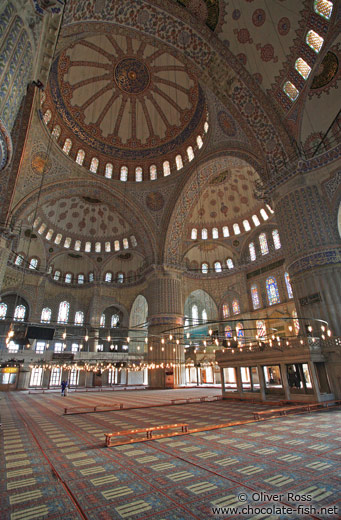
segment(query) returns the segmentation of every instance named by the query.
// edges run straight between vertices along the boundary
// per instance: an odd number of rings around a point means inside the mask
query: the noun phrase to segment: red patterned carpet
[[[223,401],[193,404],[149,407],[78,415],[63,415],[64,406],[110,404],[118,399],[127,406],[166,404],[172,399],[186,395],[209,395],[210,388],[174,391],[75,393],[63,398],[56,394],[32,395],[21,393],[2,394],[1,411],[3,427],[1,446],[2,475],[1,479],[1,520],[58,519],[68,520],[79,518],[93,520],[121,519],[154,520],[266,519],[309,518],[339,518],[338,510],[341,479],[341,409],[336,409],[254,423],[252,411],[265,408],[258,404]],[[244,424],[181,436],[108,448],[104,446],[104,433],[126,429],[186,421],[191,429],[209,429],[215,425],[240,422]],[[290,506],[295,512],[288,513]]]

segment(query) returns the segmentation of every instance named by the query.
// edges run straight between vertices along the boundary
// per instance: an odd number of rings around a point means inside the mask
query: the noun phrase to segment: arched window
[[[57,269],[54,273],[54,277],[53,277],[55,281],[59,281],[60,280],[61,272],[58,270]]]
[[[100,327],[105,327],[105,314],[103,314],[105,313],[101,314],[100,321]]]
[[[137,247],[137,241],[135,236],[133,235],[129,237],[131,238],[130,239],[132,247]]]
[[[77,311],[75,314],[75,318],[74,323],[76,326],[82,326],[84,323],[84,313],[81,311]]]
[[[105,252],[111,252],[111,244],[108,240],[106,243],[105,241]]]
[[[197,238],[197,229],[195,228],[193,228],[191,232],[191,238],[192,240],[196,240]]]
[[[42,309],[41,318],[41,323],[50,323],[51,319],[52,312],[50,308],[44,308]]]
[[[243,226],[245,231],[250,231],[251,227],[249,222],[246,218],[244,221],[243,219]]]
[[[124,273],[121,273],[121,272],[117,274],[117,282],[119,283],[123,283],[124,281]]]
[[[209,125],[207,121],[206,121],[204,125],[204,132],[207,133],[209,128]]]
[[[269,277],[266,281],[266,287],[269,304],[269,305],[273,305],[279,303],[280,303],[280,299],[276,280],[274,277]]]
[[[69,155],[70,151],[72,147],[72,143],[71,139],[67,138],[66,137],[63,147],[63,152],[67,155]]]
[[[201,232],[201,237],[204,241],[205,240],[208,238],[208,233],[206,228],[203,228]]]
[[[252,219],[255,226],[259,226],[260,224],[260,222],[258,217],[255,213],[253,216],[252,214]]]
[[[281,247],[281,243],[279,233],[277,229],[276,229],[272,231],[272,236],[275,249],[280,249]]]
[[[112,273],[110,272],[106,272],[105,275],[105,282],[109,282],[108,283],[112,282]]]
[[[255,284],[251,286],[251,295],[253,307],[254,310],[258,309],[261,307],[258,293],[258,289],[256,285]]]
[[[224,329],[226,339],[227,338],[231,338],[233,337],[233,333],[232,328],[230,325],[226,325]]]
[[[101,251],[101,244],[100,242],[96,242],[95,245],[95,252],[100,253]]]
[[[93,157],[91,161],[90,167],[90,171],[93,173],[96,173],[98,169],[99,163],[99,162],[98,158],[94,157]]]
[[[43,117],[44,122],[46,125],[50,122],[52,115],[51,111],[48,108],[45,113]]]
[[[198,306],[194,304],[193,306],[192,304],[191,315],[192,319],[192,323],[193,325],[197,325],[199,323],[199,319]]]
[[[215,273],[216,272],[222,272],[222,266],[220,261],[216,261],[214,264]]]
[[[113,170],[113,164],[111,163],[107,163],[105,167],[105,176],[106,178],[110,179],[112,178]]]
[[[45,223],[42,223],[38,230],[38,233],[41,234],[45,231],[46,227],[47,227]]]
[[[208,272],[209,267],[207,263],[202,263],[201,268],[201,270],[203,274],[207,274]]]
[[[264,221],[268,220],[268,218],[269,218],[267,213],[266,213],[265,209],[262,208],[260,211],[260,213]]]
[[[85,278],[84,274],[80,273],[82,274],[78,274],[77,280],[78,282],[78,284],[84,284]]]
[[[218,228],[213,228],[212,231],[212,238],[214,239],[218,239],[219,237],[219,235]]]
[[[192,161],[194,158],[194,154],[192,146],[189,146],[187,149],[187,153],[189,161]]]
[[[136,167],[135,170],[135,181],[137,182],[141,182],[143,180],[142,175],[143,171],[142,173],[142,167]]]
[[[249,245],[249,249],[250,259],[251,261],[255,261],[256,259],[256,253],[255,246],[253,242],[252,241]]]
[[[58,233],[55,238],[54,243],[57,245],[59,245],[62,239],[62,234]]]
[[[203,141],[201,136],[199,134],[196,139],[197,145],[199,150],[200,148],[201,150],[201,148],[203,145]]]
[[[72,283],[72,274],[70,273],[66,273],[65,276],[65,283],[69,284]]]
[[[204,323],[207,322],[208,318],[206,309],[203,309],[202,312],[202,320]]]
[[[285,272],[285,276],[284,274],[285,280],[288,296],[291,300],[293,297],[293,293],[291,284],[289,274],[288,272]]]
[[[3,320],[6,318],[7,310],[7,305],[3,302],[1,302],[0,305],[0,319]]]
[[[119,251],[120,249],[120,243],[117,239],[114,243],[114,247],[115,251]]]
[[[293,322],[295,334],[298,335],[299,333],[300,328],[299,321],[297,318],[297,311],[295,310],[293,310],[292,313]]]
[[[41,217],[37,217],[34,221],[33,226],[35,229],[39,224],[41,219],[39,218]]]
[[[300,57],[296,60],[295,64],[295,68],[298,72],[305,80],[309,77],[311,70],[311,68],[306,61]]]
[[[237,338],[243,338],[245,334],[244,332],[244,328],[242,323],[238,322],[236,326],[236,332]]]
[[[90,283],[94,282],[94,274],[93,272],[89,272],[88,277],[88,279]]]
[[[232,302],[232,311],[234,315],[240,314],[240,308],[239,301],[236,299],[235,298]]]
[[[49,229],[47,233],[45,238],[47,239],[45,240],[49,240],[47,241],[51,240],[51,239],[53,235],[54,231],[53,229]]]
[[[240,234],[240,228],[238,223],[234,223],[236,224],[233,224],[233,230],[235,234],[236,235]]]
[[[127,238],[123,238],[123,247],[124,249],[128,249],[129,247],[129,243]]]
[[[177,170],[181,170],[179,169],[183,168],[183,162],[182,157],[181,155],[177,155],[175,159]]]
[[[20,254],[17,254],[16,258],[15,259],[15,265],[19,266],[23,264],[24,256]]]
[[[31,269],[35,269],[33,270],[37,269],[38,265],[38,258],[35,257],[31,258],[31,259],[29,263],[29,268]]]
[[[225,237],[229,237],[229,231],[228,226],[223,226],[223,236]]]
[[[223,314],[223,318],[228,318],[230,316],[230,312],[228,304],[223,304],[222,309]]]
[[[164,176],[166,176],[170,175],[171,171],[170,170],[170,165],[169,161],[164,161],[163,164],[163,172]]]
[[[61,133],[61,129],[59,125],[56,125],[53,129],[52,134],[51,132],[52,137],[56,140],[58,140],[59,137]]]
[[[119,315],[116,313],[111,316],[111,328],[114,328],[118,326],[119,322]]]
[[[307,45],[317,53],[319,53],[322,47],[324,40],[321,36],[318,35],[315,31],[311,30],[309,30],[306,36],[306,41]]]
[[[264,255],[268,254],[269,251],[267,241],[266,235],[265,233],[261,233],[259,236],[259,240],[261,252],[262,255]]]
[[[89,241],[85,243],[85,252],[91,252],[91,241],[90,243]]]
[[[64,248],[70,248],[71,243],[71,239],[70,237],[66,237],[65,241],[64,242]]]
[[[150,166],[149,170],[150,176],[150,180],[156,180],[157,178],[157,168],[155,164],[154,164]]]
[[[69,302],[65,301],[62,301],[59,306],[59,308],[57,322],[61,324],[65,324],[68,322],[69,308],[70,307]]]
[[[80,165],[84,165],[83,164],[85,158],[85,154],[84,150],[80,149],[81,150],[78,150],[76,158],[76,162]]]
[[[14,312],[14,316],[13,317],[15,321],[24,321],[26,313],[26,307],[23,305],[17,305]]]
[[[263,320],[257,320],[256,323],[257,335],[259,339],[264,339],[266,336],[266,328],[265,321]]]
[[[41,95],[40,104],[43,105],[46,99],[46,94],[43,90],[41,93]]]
[[[75,243],[74,248],[76,251],[80,251],[81,247],[81,242],[80,240],[76,240]]]
[[[124,166],[122,166],[120,170],[120,179],[121,181],[126,182],[128,178],[128,167]]]
[[[333,3],[331,1],[327,0],[314,0],[314,11],[321,16],[327,20],[329,20],[331,16],[333,7]]]
[[[233,258],[229,258],[226,260],[226,264],[228,268],[229,269],[233,269],[234,267],[234,263],[232,259]]]

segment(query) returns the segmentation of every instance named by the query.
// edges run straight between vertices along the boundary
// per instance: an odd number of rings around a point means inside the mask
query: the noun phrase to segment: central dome
[[[149,86],[150,76],[147,66],[141,61],[135,58],[125,58],[116,65],[114,73],[114,79],[118,87],[123,91],[129,94],[140,94]]]

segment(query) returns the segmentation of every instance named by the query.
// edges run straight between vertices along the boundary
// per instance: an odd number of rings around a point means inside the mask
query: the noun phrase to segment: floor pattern
[[[230,519],[283,520],[289,518],[315,519],[339,518],[337,510],[340,501],[341,467],[341,409],[335,409],[218,429],[181,436],[110,448],[104,447],[104,432],[139,426],[182,421],[186,415],[190,427],[249,420],[259,405],[227,401],[69,416],[62,416],[60,404],[67,399],[45,395],[26,395],[19,393],[7,393],[1,397],[1,413],[3,428],[1,443],[1,465],[4,469],[0,484],[0,518],[4,520],[56,519],[121,520],[193,520]],[[267,510],[268,506],[300,508],[299,512],[289,515]],[[248,508],[250,513],[240,513],[241,508]],[[237,511],[217,509],[238,507]],[[302,496],[310,496],[309,502],[303,500]],[[83,402],[83,395],[76,400]]]

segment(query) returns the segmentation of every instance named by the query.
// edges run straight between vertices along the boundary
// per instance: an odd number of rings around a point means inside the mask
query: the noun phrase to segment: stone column
[[[149,364],[154,364],[155,368],[149,370],[148,380],[150,388],[173,388],[180,385],[185,384],[185,360],[183,340],[183,311],[181,287],[181,273],[175,270],[159,268],[155,268],[153,272],[149,277],[146,295],[148,306],[148,346],[147,359]],[[160,342],[162,337],[166,339],[164,343]],[[171,334],[173,338],[169,339]]]
[[[265,381],[264,372],[263,366],[258,364],[257,367],[258,376],[259,380],[260,388],[260,396],[262,401],[265,401],[266,399],[266,385]]]
[[[338,232],[336,215],[333,214],[330,202],[324,194],[319,182],[318,172],[311,174],[301,174],[280,188],[274,197],[275,207],[275,212],[278,222],[282,244],[285,250],[288,270],[293,288],[294,297],[298,316],[307,319],[299,321],[304,329],[308,325],[311,318],[326,320],[334,335],[341,336],[341,257],[340,238]],[[319,325],[311,323],[315,330]]]
[[[284,388],[285,397],[287,401],[290,401],[291,399],[290,389],[288,381],[287,372],[287,367],[285,363],[281,363],[280,366],[281,375],[283,390]]]
[[[237,391],[242,398],[243,394],[243,390],[241,373],[241,369],[238,365],[238,367],[235,367],[236,381],[237,387]]]

